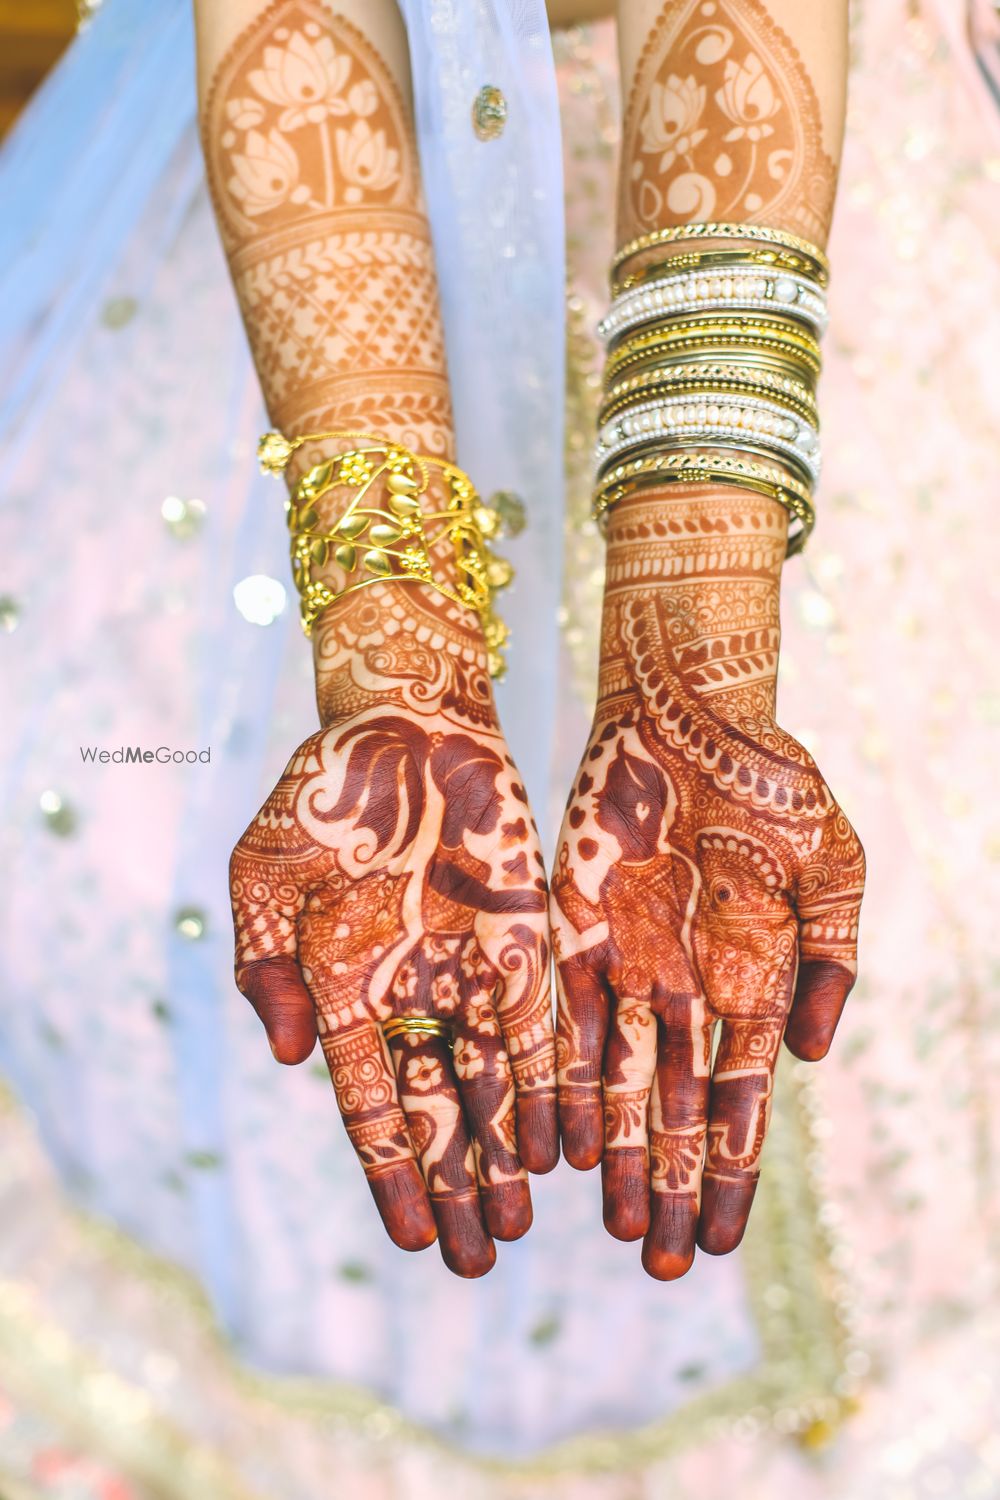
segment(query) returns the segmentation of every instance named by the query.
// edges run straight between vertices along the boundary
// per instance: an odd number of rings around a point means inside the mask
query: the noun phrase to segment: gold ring
[[[452,1024],[430,1016],[418,1015],[395,1016],[383,1023],[383,1033],[388,1041],[396,1036],[409,1034],[430,1036],[444,1039],[450,1046],[452,1039]]]

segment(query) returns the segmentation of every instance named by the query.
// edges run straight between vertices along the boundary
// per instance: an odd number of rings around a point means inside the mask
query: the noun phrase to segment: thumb
[[[839,961],[816,958],[804,958],[800,964],[794,997],[785,1032],[785,1042],[792,1054],[804,1061],[818,1061],[827,1054],[847,999],[855,980],[855,973]]]
[[[818,858],[801,879],[796,902],[800,925],[800,963],[794,997],[785,1033],[785,1043],[794,1055],[805,1061],[820,1060],[828,1052],[847,999],[857,976],[858,925],[865,878],[865,860],[861,843],[839,808],[833,821],[832,837],[825,841]]]
[[[304,983],[297,959],[292,955],[285,954],[251,961],[236,970],[236,985],[250,1002],[265,1027],[272,1052],[278,1061],[285,1064],[297,1064],[307,1059],[313,1050],[317,1036],[316,1012],[312,998]]]

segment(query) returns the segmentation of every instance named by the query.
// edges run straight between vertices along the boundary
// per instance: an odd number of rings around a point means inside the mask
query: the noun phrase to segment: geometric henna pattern
[[[821,113],[816,93],[795,46],[758,0],[670,0],[650,32],[638,64],[626,107],[618,223],[620,243],[648,230],[693,220],[767,223],[825,245],[831,219],[837,176],[836,164],[823,149]]]
[[[654,1276],[672,1278],[689,1268],[696,1242],[715,1254],[733,1248],[742,1235],[756,1183],[782,1035],[800,1057],[824,1054],[856,972],[857,924],[865,873],[862,847],[808,753],[774,722],[780,571],[786,544],[786,514],[769,499],[701,485],[677,500],[670,491],[626,498],[611,513],[598,701],[593,730],[569,799],[552,880],[552,929],[556,957],[560,1112],[565,1154],[580,1168],[602,1159],[606,1224],[620,1238],[644,1236],[643,1263]]]
[[[384,582],[371,588],[363,605],[328,610],[317,623],[321,705],[326,727],[304,742],[235,849],[230,866],[238,983],[273,1032],[292,1016],[296,1035],[280,1055],[297,1061],[319,1036],[347,1130],[390,1236],[405,1248],[420,1248],[438,1236],[446,1263],[460,1275],[482,1275],[496,1259],[492,1239],[523,1235],[532,1217],[525,1170],[546,1171],[556,1163],[555,1056],[549,1005],[549,951],[544,870],[525,795],[496,723],[482,641],[468,628],[469,613],[444,601],[452,620],[426,610],[418,591]],[[443,1017],[453,1026],[454,1052],[439,1039],[409,1034],[385,1041],[380,1024],[395,1014]]]

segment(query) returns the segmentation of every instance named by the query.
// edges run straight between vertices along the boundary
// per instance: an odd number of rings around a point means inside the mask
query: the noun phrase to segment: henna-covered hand
[[[233,852],[231,870],[238,984],[262,1018],[279,1061],[294,1063],[309,1055],[318,1032],[344,1120],[387,1230],[402,1248],[420,1249],[439,1237],[444,1261],[461,1276],[482,1275],[496,1259],[492,1239],[519,1238],[531,1224],[527,1171],[551,1170],[558,1155],[545,878],[536,834],[523,790],[495,718],[484,653],[466,614],[431,592],[387,583],[325,614],[317,626],[323,729],[304,742]],[[425,1015],[450,1023],[454,1045],[421,1033],[384,1038],[381,1024],[394,1015]]]
[[[705,488],[679,501],[665,494],[623,501],[613,514],[609,543],[599,697],[593,731],[570,796],[551,886],[558,1001],[559,1102],[564,1154],[579,1169],[602,1162],[605,1224],[620,1239],[644,1237],[643,1264],[652,1275],[669,1280],[689,1269],[696,1243],[713,1254],[732,1250],[741,1240],[755,1190],[781,1038],[800,1059],[824,1056],[856,973],[857,924],[864,879],[863,849],[808,753],[774,723],[779,574],[785,546],[786,516],[772,500]]]

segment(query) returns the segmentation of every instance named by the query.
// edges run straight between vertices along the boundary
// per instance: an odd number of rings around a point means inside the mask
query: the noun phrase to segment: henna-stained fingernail
[[[649,1160],[646,1151],[636,1148],[605,1150],[602,1163],[603,1222],[609,1234],[623,1241],[633,1241],[642,1237],[648,1231],[650,1218]]]
[[[559,1133],[554,1092],[534,1093],[520,1092],[516,1106],[518,1154],[524,1167],[533,1174],[542,1175],[554,1169],[559,1159]]]
[[[560,1129],[563,1155],[569,1164],[577,1170],[592,1170],[600,1161],[603,1153],[604,1139],[603,1111],[598,1091],[592,1101],[586,1104],[576,1103],[561,1103],[559,1111]]]
[[[785,1044],[794,1055],[805,1061],[820,1061],[829,1051],[838,1023],[854,981],[854,976],[840,964],[827,960],[805,960],[800,967],[794,998],[785,1033]]]
[[[692,1264],[695,1250],[698,1210],[694,1194],[662,1193],[653,1191],[651,1195],[651,1209],[650,1226],[643,1243],[642,1265],[650,1276],[660,1280],[674,1280],[685,1274]]]
[[[265,1028],[270,1048],[276,1060],[287,1065],[295,1065],[307,1059],[313,1051],[317,1037],[317,1028],[314,1003],[304,983],[297,960],[292,955],[280,955],[269,959],[257,960],[243,966],[237,975],[237,985],[250,1002]]]
[[[484,1216],[489,1234],[500,1241],[512,1241],[521,1238],[531,1227],[533,1212],[530,1191],[527,1183],[522,1180],[490,1184],[480,1190]]]
[[[434,1197],[434,1210],[438,1228],[439,1245],[443,1261],[453,1273],[467,1279],[474,1279],[485,1275],[496,1262],[495,1245],[484,1227],[477,1197],[463,1195],[448,1197]]]
[[[697,1242],[700,1249],[712,1255],[726,1254],[737,1248],[743,1237],[758,1181],[757,1175],[736,1181],[726,1181],[707,1173],[703,1176],[701,1213],[699,1220]]]
[[[418,1251],[428,1248],[437,1238],[437,1228],[422,1176],[414,1162],[404,1162],[379,1175],[368,1177],[369,1186],[386,1230],[390,1237],[399,1248],[409,1251]]]

